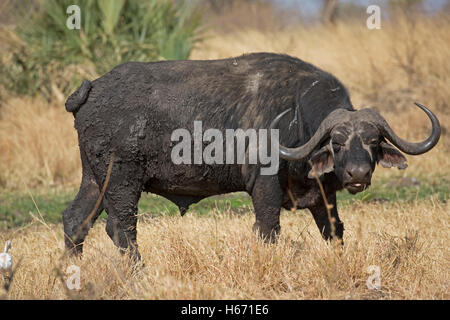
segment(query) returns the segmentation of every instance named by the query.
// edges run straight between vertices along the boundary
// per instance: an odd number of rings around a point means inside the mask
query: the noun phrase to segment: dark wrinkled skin
[[[272,120],[285,109],[299,107],[299,122],[289,126],[294,119],[293,114],[280,121],[280,144],[294,147],[308,141],[328,114],[338,108],[353,110],[347,90],[335,77],[301,60],[283,55],[260,53],[223,60],[199,61],[175,61],[144,63],[126,62],[92,82],[92,88],[77,92],[68,101],[75,102],[74,113],[82,163],[83,177],[79,193],[63,214],[66,247],[74,252],[81,252],[84,237],[104,208],[108,214],[106,231],[118,247],[131,250],[135,258],[140,259],[136,241],[137,205],[142,191],[161,195],[178,205],[182,214],[193,204],[206,197],[232,192],[245,191],[252,197],[256,216],[254,228],[266,239],[273,240],[280,231],[280,208],[291,209],[292,203],[287,192],[289,182],[299,208],[309,208],[324,239],[332,238],[330,222],[316,180],[307,177],[311,168],[307,162],[311,157],[298,161],[281,160],[278,175],[262,176],[258,165],[174,165],[171,160],[171,133],[178,128],[187,128],[192,134],[194,120],[203,120],[203,129],[216,128],[223,132],[227,129],[268,128]],[[321,178],[328,201],[333,207],[331,213],[336,222],[336,238],[342,239],[344,229],[337,212],[336,191],[343,189],[343,179],[333,172],[323,173]],[[112,151],[115,158],[109,183],[103,200],[95,215],[81,233],[76,232],[93,208],[105,180],[108,165]],[[371,166],[373,171],[376,159],[372,159]],[[327,145],[329,138],[317,150]],[[76,99],[80,99],[80,106],[76,106]]]

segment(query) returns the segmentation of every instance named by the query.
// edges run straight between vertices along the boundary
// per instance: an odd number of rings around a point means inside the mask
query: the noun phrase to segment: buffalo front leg
[[[105,208],[108,214],[106,226],[106,231],[109,236],[117,247],[124,253],[128,251],[133,259],[137,261],[141,259],[137,243],[137,224],[138,202],[140,198],[142,189],[141,190],[140,176],[137,172],[132,164],[125,164],[124,163],[114,165],[108,187],[105,193],[105,198],[104,202]]]
[[[330,205],[332,205],[332,208],[330,208],[330,215],[328,212],[323,199],[316,205],[309,208],[318,227],[324,239],[327,240],[336,239],[342,242],[344,229],[344,226],[338,215],[336,199],[336,194],[334,193],[331,195],[329,195],[327,200]]]
[[[282,200],[282,191],[279,184],[277,176],[260,176],[256,181],[252,193],[252,197],[256,218],[255,223],[253,227],[253,231],[260,235],[266,242],[275,242],[280,232],[280,212]]]

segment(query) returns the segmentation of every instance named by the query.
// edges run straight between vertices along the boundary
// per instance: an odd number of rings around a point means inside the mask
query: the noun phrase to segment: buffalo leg
[[[80,146],[80,152],[81,156],[83,173],[81,185],[78,193],[75,198],[63,213],[63,221],[65,237],[65,245],[67,250],[72,254],[81,254],[84,240],[95,221],[103,210],[102,204],[100,204],[99,208],[90,216],[100,195],[100,189],[87,162],[86,156]]]
[[[330,240],[333,238],[332,231],[332,222],[334,225],[334,233],[335,239],[342,240],[343,236],[344,228],[343,222],[339,219],[336,203],[336,194],[334,193],[327,198],[328,203],[333,206],[330,210],[331,222],[324,202],[325,201],[321,201],[315,206],[309,208],[318,227],[322,235],[325,240]]]
[[[280,232],[280,212],[282,200],[282,191],[279,185],[278,177],[274,176],[260,176],[255,183],[252,194],[253,205],[255,210],[256,220],[252,230],[259,234],[266,242],[275,242],[276,239]]]
[[[122,163],[113,166],[110,180],[105,195],[104,205],[108,215],[106,226],[106,232],[113,241],[116,246],[120,248],[123,254],[128,250],[132,258],[137,262],[141,258],[138,250],[137,239],[137,224],[138,202],[142,192],[139,176],[136,172],[136,168],[131,164],[129,165]]]

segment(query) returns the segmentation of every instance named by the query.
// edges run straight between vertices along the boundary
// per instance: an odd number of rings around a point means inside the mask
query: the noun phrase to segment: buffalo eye
[[[334,142],[332,143],[333,151],[335,152],[339,152],[342,147],[342,145],[336,142]]]

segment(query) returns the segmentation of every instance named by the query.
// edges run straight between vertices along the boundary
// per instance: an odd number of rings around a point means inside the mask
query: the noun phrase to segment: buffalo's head
[[[400,151],[412,155],[425,153],[435,146],[439,139],[441,130],[439,122],[436,116],[424,106],[416,103],[427,115],[430,119],[432,124],[432,131],[430,136],[422,142],[416,143],[407,142],[396,135],[382,116],[376,111],[372,109],[364,109],[356,111],[351,111],[343,109],[336,109],[325,118],[311,139],[303,145],[295,148],[290,148],[280,145],[279,147],[280,157],[287,160],[300,160],[311,156],[312,168],[308,176],[312,178],[312,171],[320,176],[329,172],[334,172],[344,187],[352,194],[363,191],[371,184],[371,177],[377,163],[385,167],[395,167],[402,169],[407,168],[406,159]],[[271,124],[271,129],[276,128],[281,118],[291,110],[289,109],[277,116]],[[389,144],[387,140],[394,145]]]

